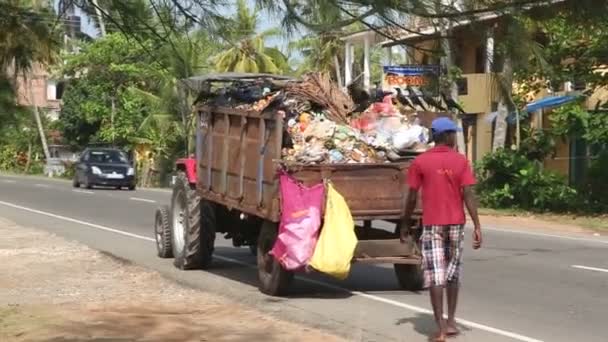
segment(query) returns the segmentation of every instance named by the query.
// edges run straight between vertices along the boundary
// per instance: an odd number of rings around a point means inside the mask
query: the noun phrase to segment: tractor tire
[[[195,188],[189,182],[184,172],[180,172],[177,176],[173,191],[172,202],[172,231],[173,253],[175,258],[174,265],[178,268],[183,270],[198,269],[207,269],[211,264],[214,247],[216,227],[216,208],[214,203],[208,201],[202,200],[197,193]]]
[[[269,221],[265,221],[262,226],[258,239],[257,248],[257,262],[259,283],[258,288],[263,293],[272,296],[281,296],[285,294],[294,276],[293,272],[285,270],[275,258],[269,254],[276,240],[278,233],[278,225]]]
[[[168,206],[164,205],[156,209],[155,218],[155,235],[157,251],[157,255],[161,258],[173,258],[172,240],[172,236],[170,216],[170,210]]]

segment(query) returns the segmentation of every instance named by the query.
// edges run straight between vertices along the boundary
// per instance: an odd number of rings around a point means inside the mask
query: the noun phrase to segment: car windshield
[[[119,151],[109,150],[104,150],[102,151],[91,151],[89,161],[95,163],[102,163],[119,164],[119,163],[123,164],[129,162],[126,156],[123,152]]]

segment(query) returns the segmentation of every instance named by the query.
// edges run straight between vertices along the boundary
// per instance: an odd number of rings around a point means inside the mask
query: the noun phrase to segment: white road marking
[[[17,182],[14,180],[4,179],[6,180],[1,180],[5,183],[9,183],[13,184]]]
[[[121,230],[84,221],[68,217],[13,204],[8,202],[0,201],[0,204],[9,207],[58,219],[121,235],[151,242],[156,242],[153,238],[127,232]],[[301,281],[320,286],[330,289],[353,294],[374,301],[395,306],[413,311],[418,313],[433,314],[430,310],[420,307],[385,298],[359,291],[351,291],[345,288],[322,282],[300,277],[296,277]],[[543,342],[543,341],[515,333],[474,322],[462,319],[457,319],[458,323],[466,326],[524,342]],[[252,265],[232,258],[225,257],[218,255],[213,255],[218,259],[252,268],[256,268]]]
[[[157,201],[148,199],[135,197],[131,197],[128,199],[135,201],[145,202],[150,203],[157,203],[155,202]]]
[[[50,186],[46,184],[44,184],[36,183],[35,186],[45,188],[50,188]]]
[[[93,228],[118,234],[130,237],[144,240],[149,241],[155,241],[155,239],[146,237],[140,235],[134,234],[116,229],[88,222],[63,216],[22,206],[14,204],[8,202],[0,201],[0,204],[6,206],[49,217],[55,218],[61,220],[79,224]]]
[[[592,271],[608,273],[608,269],[599,268],[593,267],[584,266],[580,265],[572,265],[571,267],[579,269],[587,270]]]
[[[95,194],[95,192],[86,190],[81,190],[75,189],[71,191],[77,193],[91,194]]]

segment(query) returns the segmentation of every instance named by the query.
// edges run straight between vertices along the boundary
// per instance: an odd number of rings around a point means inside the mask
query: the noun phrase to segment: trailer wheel
[[[398,264],[394,264],[394,268],[397,279],[402,289],[408,291],[419,291],[423,289],[424,285],[424,277],[421,265]]]
[[[162,258],[169,258],[173,257],[172,242],[171,230],[170,217],[170,210],[168,206],[164,205],[156,209],[155,218],[155,236],[158,256]]]
[[[421,291],[424,287],[424,274],[422,268],[422,264],[415,265],[407,264],[394,264],[394,271],[400,286],[403,290],[410,291]],[[417,228],[413,233],[415,241],[417,241],[418,245],[418,250],[420,250],[420,236],[422,232],[421,226],[418,230]],[[395,234],[399,234],[401,225],[397,225],[396,229]]]
[[[211,263],[214,246],[216,227],[216,217],[215,206],[212,202],[201,200],[194,187],[190,185],[185,173],[181,172],[177,175],[173,192],[172,203],[173,253],[175,257],[175,267],[185,270],[196,269],[205,269],[209,267]]]
[[[294,276],[293,272],[285,270],[275,258],[269,254],[276,240],[278,233],[278,224],[266,221],[262,225],[258,239],[257,248],[257,262],[259,282],[259,289],[262,293],[273,296],[279,296],[284,295]]]

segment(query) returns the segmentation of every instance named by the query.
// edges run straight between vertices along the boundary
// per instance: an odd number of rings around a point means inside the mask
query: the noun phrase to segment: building
[[[66,82],[62,77],[53,73],[53,67],[35,63],[27,74],[18,76],[16,87],[18,104],[30,107],[36,107],[46,122],[58,121],[61,110],[63,93]],[[64,172],[64,163],[75,159],[75,154],[71,152],[68,146],[62,144],[62,138],[59,131],[47,131],[50,158],[46,162],[45,174],[56,174]],[[59,2],[59,11],[65,15],[64,24],[65,29],[64,40],[64,49],[69,52],[76,52],[76,46],[73,42],[82,40],[87,41],[93,39],[81,30],[82,25],[80,16],[76,15],[74,5],[72,4],[65,5],[64,2]]]
[[[500,41],[505,25],[502,14],[492,13],[476,17],[474,21],[467,19],[452,23],[451,40],[454,52],[455,64],[462,70],[461,78],[458,82],[458,100],[467,113],[463,119],[463,126],[467,157],[472,161],[478,161],[491,150],[494,142],[495,120],[500,95],[497,76],[502,70],[502,62],[495,53],[496,43]],[[382,63],[386,65],[400,64],[415,65],[439,64],[439,60],[433,52],[440,48],[440,33],[437,26],[416,18],[410,21],[407,29],[395,28],[386,28],[374,31],[368,30],[352,33],[342,38],[345,44],[344,61],[344,83],[348,84],[360,76],[366,89],[370,89],[371,78],[370,52],[374,49],[382,49],[384,57]],[[544,161],[545,168],[559,172],[573,181],[580,176],[581,164],[586,162],[580,141],[557,141],[555,157]],[[531,96],[530,101],[536,100],[549,96],[580,94],[585,85],[568,82],[559,89],[547,89]],[[550,119],[551,108],[542,108],[530,114],[531,126],[546,130],[551,130]],[[593,109],[598,100],[608,101],[608,91],[604,90],[597,91],[587,99],[587,109]],[[362,70],[362,75],[353,75],[356,48],[363,52],[363,64],[357,68]],[[555,0],[552,5],[558,5],[564,1]],[[511,135],[514,127],[510,127]]]

